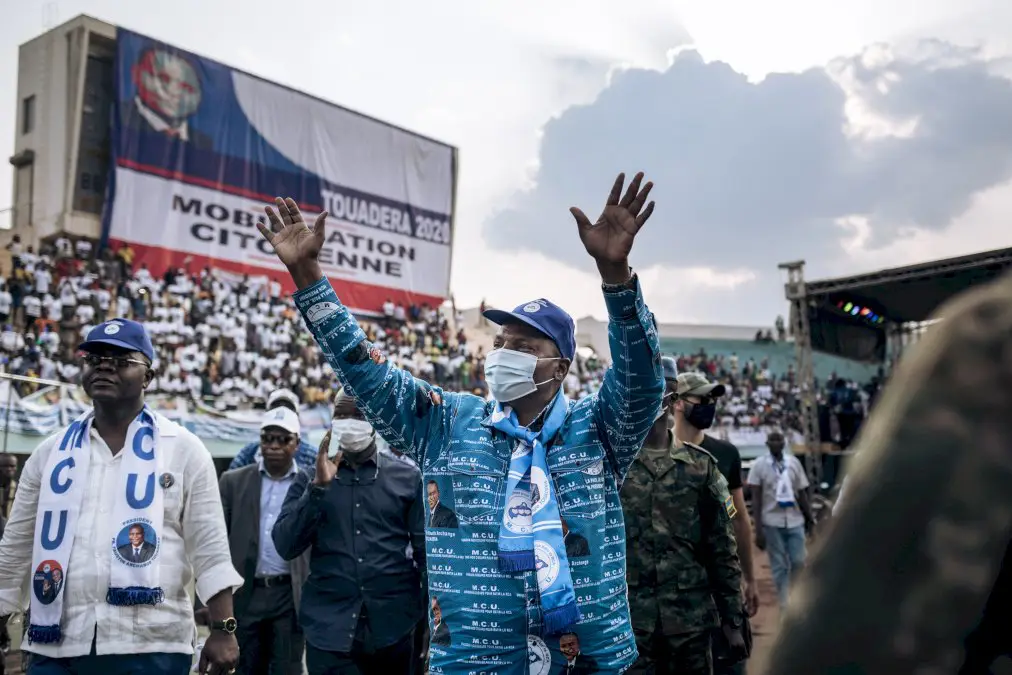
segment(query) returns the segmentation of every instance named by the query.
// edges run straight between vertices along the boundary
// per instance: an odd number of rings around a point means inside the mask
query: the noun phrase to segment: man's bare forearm
[[[234,617],[233,600],[233,595],[230,589],[226,588],[215,595],[206,602],[210,621],[214,622]]]
[[[323,277],[322,269],[316,260],[301,262],[288,268],[290,274],[298,289],[302,290],[311,286]]]

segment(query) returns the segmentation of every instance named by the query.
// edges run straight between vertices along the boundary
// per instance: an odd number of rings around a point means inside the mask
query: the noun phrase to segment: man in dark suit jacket
[[[430,645],[449,646],[451,641],[451,635],[445,622],[442,622],[441,609],[436,598],[431,598],[431,606],[433,621],[433,627],[430,641]]]
[[[299,444],[300,425],[297,413],[284,407],[266,411],[261,430],[261,457],[258,462],[222,473],[219,484],[233,565],[244,577],[244,585],[234,595],[234,612],[238,625],[237,636],[240,647],[240,662],[237,671],[246,675],[301,675],[304,639],[297,619],[303,584],[308,574],[309,551],[290,562],[284,561],[277,552],[270,536],[262,537],[263,532],[271,530],[290,486],[299,471],[293,459]]]
[[[128,534],[129,543],[119,547],[118,552],[121,557],[128,562],[139,563],[148,562],[154,556],[155,550],[155,546],[144,539],[144,527],[139,524],[134,524],[130,526]]]
[[[433,528],[454,529],[459,526],[457,515],[449,508],[444,505],[440,502],[440,493],[438,484],[434,481],[427,482],[427,497],[430,514],[429,515],[429,527]]]

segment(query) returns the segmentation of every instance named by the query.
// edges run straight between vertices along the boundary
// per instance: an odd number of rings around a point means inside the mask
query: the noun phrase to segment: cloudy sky
[[[567,209],[574,204],[596,215],[616,172],[644,170],[655,182],[657,208],[633,252],[632,264],[640,273],[648,303],[661,321],[765,326],[785,310],[778,262],[804,258],[808,278],[836,276],[1010,245],[1012,234],[1012,80],[1012,4],[1004,0],[680,0],[640,0],[626,8],[599,0],[507,1],[186,0],[170,3],[100,0],[0,0],[0,130],[0,152],[5,160],[13,150],[17,45],[78,13],[87,13],[454,144],[462,152],[452,286],[461,307],[482,301],[506,307],[544,295],[577,315],[604,315],[593,264],[583,251]],[[11,169],[6,160],[0,166],[0,209],[10,206]]]

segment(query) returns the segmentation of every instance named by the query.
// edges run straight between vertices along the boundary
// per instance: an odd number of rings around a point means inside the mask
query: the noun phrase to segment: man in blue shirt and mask
[[[430,670],[445,675],[480,672],[549,674],[560,670],[570,662],[559,646],[565,633],[579,641],[581,656],[604,672],[623,672],[637,657],[626,598],[624,521],[617,489],[656,418],[664,388],[656,328],[627,260],[635,237],[654,209],[646,200],[652,186],[638,173],[623,195],[624,175],[617,177],[600,218],[593,225],[580,209],[571,209],[584,247],[598,265],[608,312],[612,364],[598,393],[573,404],[562,395],[562,385],[575,354],[574,322],[562,309],[543,298],[522,304],[511,312],[486,310],[485,317],[501,326],[485,365],[486,380],[495,400],[441,391],[390,365],[382,353],[373,347],[323,275],[318,259],[325,242],[325,212],[308,228],[294,200],[276,199],[276,209],[266,208],[271,225],[258,225],[299,288],[295,301],[332,367],[381,437],[419,463],[425,482],[435,481],[440,503],[455,512],[457,527],[426,526],[429,607],[439,607],[439,617],[430,619],[431,634],[444,636],[430,646]],[[588,539],[590,556],[568,559],[562,518],[570,532]]]

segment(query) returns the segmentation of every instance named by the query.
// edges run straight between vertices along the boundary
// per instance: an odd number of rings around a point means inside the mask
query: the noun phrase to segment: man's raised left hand
[[[622,191],[625,179],[624,173],[617,176],[603,211],[596,222],[592,224],[583,211],[576,207],[569,209],[577,222],[580,238],[588,252],[595,260],[605,284],[621,284],[627,282],[630,276],[628,258],[636,235],[652,214],[655,202],[645,202],[653,186],[651,181],[640,188],[644,175],[641,171],[631,181],[624,195]]]

